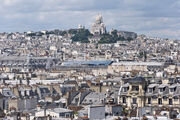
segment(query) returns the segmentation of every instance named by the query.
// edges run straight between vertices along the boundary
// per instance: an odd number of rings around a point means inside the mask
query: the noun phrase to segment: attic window
[[[170,88],[170,92],[175,92],[176,88],[177,87],[173,88]]]
[[[149,88],[149,93],[152,93],[153,92],[153,88]]]
[[[165,90],[165,86],[164,88],[160,88],[159,90],[160,92],[164,92]]]

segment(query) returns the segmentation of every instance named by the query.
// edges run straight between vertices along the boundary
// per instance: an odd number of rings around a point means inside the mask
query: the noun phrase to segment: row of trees
[[[118,41],[130,41],[134,39],[130,38],[125,39],[124,37],[118,36],[117,31],[118,30],[115,30],[110,33],[112,34],[106,33],[107,34],[102,34],[101,37],[100,41],[98,43],[102,44],[107,43],[105,44],[112,43],[116,43]]]
[[[72,37],[72,41],[74,42],[89,43],[89,42],[88,38],[93,36],[89,31],[88,29],[81,29],[77,30],[71,29],[68,31],[68,33],[73,34],[75,35]],[[118,30],[115,30],[110,33],[112,34],[108,33],[107,33],[100,35],[101,38],[99,42],[97,43],[102,44],[116,43],[118,41],[130,41],[134,39],[130,38],[125,39],[124,37],[118,36],[117,31]]]
[[[89,38],[93,36],[89,31],[88,29],[71,29],[67,31],[62,31],[56,30],[52,31],[48,31],[45,33],[40,32],[36,32],[28,34],[28,36],[41,36],[45,34],[47,35],[51,34],[60,35],[65,36],[63,35],[72,34],[73,36],[71,38],[73,42],[89,43],[88,37]],[[116,43],[118,41],[130,41],[134,39],[130,38],[125,39],[124,37],[118,36],[117,31],[118,30],[115,30],[110,33],[112,34],[108,33],[107,33],[100,35],[100,39],[101,38],[99,42],[97,43],[102,44]]]

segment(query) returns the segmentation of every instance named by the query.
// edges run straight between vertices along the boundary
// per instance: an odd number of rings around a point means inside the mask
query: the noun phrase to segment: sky
[[[14,32],[37,31],[43,30],[64,29],[77,28],[79,23],[88,28],[90,28],[91,24],[95,21],[95,17],[98,13],[102,14],[104,22],[108,30],[113,29],[129,31],[137,32],[139,34],[144,34],[148,36],[167,38],[180,39],[180,0],[1,0],[0,9],[0,32]]]

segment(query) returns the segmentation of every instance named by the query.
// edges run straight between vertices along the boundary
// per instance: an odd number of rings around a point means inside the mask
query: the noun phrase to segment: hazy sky
[[[180,39],[180,0],[1,0],[0,7],[0,32],[8,32],[17,31],[21,32],[26,31],[36,31],[50,29],[62,29],[77,28],[79,23],[87,27],[85,28],[90,28],[91,24],[95,19],[96,13],[102,13],[104,20],[108,30],[112,28],[120,30],[124,30],[137,32],[139,34],[145,34],[150,36],[167,37]]]

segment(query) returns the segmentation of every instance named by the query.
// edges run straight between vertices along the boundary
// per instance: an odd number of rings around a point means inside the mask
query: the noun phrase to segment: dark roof
[[[145,83],[145,78],[143,77],[134,77],[129,79],[126,81],[129,83]]]
[[[48,88],[44,87],[41,87],[39,88],[41,93],[43,94],[47,94],[51,92],[50,91]]]
[[[111,64],[113,62],[109,60],[105,61],[93,60],[89,61],[71,61],[63,62],[62,65],[65,66],[79,66],[83,65],[92,66],[105,65],[106,66]]]

